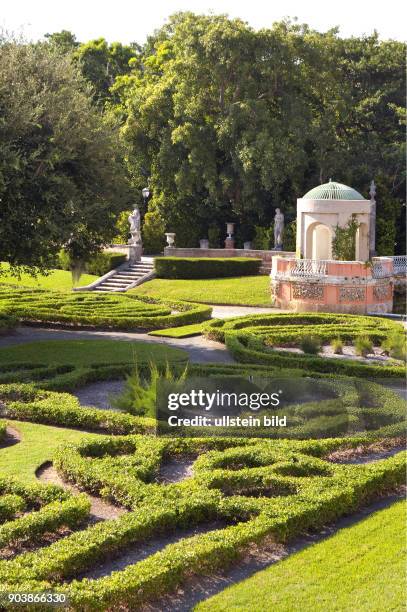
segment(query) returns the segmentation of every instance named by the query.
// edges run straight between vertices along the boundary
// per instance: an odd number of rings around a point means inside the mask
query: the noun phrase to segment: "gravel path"
[[[103,500],[99,497],[86,493],[91,503],[91,507],[90,511],[91,519],[95,522],[103,520],[112,519],[116,518],[128,511]],[[62,480],[53,466],[51,462],[46,462],[36,470],[36,477],[42,482],[46,484],[56,484],[76,494],[80,493],[79,489],[72,485]]]
[[[124,388],[125,382],[124,380],[109,380],[89,384],[84,386],[79,389],[71,392],[79,401],[82,406],[86,406],[95,407],[101,409],[110,410],[120,412],[120,410],[112,406],[112,399],[116,396],[121,394]]]
[[[194,459],[173,459],[165,462],[161,465],[157,479],[157,482],[164,484],[176,483],[193,476],[193,467]]]

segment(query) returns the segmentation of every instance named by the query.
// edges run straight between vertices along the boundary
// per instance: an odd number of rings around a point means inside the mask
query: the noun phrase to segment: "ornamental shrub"
[[[321,343],[319,338],[315,336],[306,336],[301,339],[300,346],[304,353],[315,355],[317,355],[321,348]]]
[[[155,267],[156,273],[158,278],[179,279],[208,278],[230,277],[252,275],[258,274],[261,263],[260,259],[238,257],[234,258],[203,258],[157,257],[155,260]]]
[[[107,252],[102,252],[93,256],[88,262],[84,262],[83,267],[83,272],[84,272],[98,276],[102,276],[111,270],[117,267],[126,261],[126,255],[121,253]],[[73,263],[69,255],[66,251],[62,250],[58,253],[57,268],[68,271],[73,269],[74,267]]]
[[[370,338],[366,336],[358,336],[355,340],[354,345],[356,354],[365,357],[370,353],[372,353],[373,349],[373,344]]]
[[[331,346],[333,350],[334,354],[342,354],[343,352],[343,343],[340,337],[336,338],[334,338],[331,342]]]
[[[402,331],[394,330],[389,335],[382,343],[381,348],[388,354],[395,359],[406,360],[406,337]]]

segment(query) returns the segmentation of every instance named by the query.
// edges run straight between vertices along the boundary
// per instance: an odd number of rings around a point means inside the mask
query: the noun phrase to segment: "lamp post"
[[[142,194],[145,210],[147,210],[147,202],[150,195],[150,191],[148,187],[144,187],[142,190]]]

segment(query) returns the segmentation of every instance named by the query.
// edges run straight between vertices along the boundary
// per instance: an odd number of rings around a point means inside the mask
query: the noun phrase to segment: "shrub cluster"
[[[76,294],[45,291],[0,289],[0,308],[2,304],[10,313],[20,320],[32,323],[41,322],[97,328],[132,329],[157,329],[197,323],[210,318],[212,309],[205,305],[154,299],[153,298],[131,294],[103,294],[91,292],[76,293]]]
[[[18,322],[17,318],[7,311],[0,306],[0,335],[7,332],[16,327]]]
[[[404,377],[405,371],[404,367],[398,365],[366,364],[355,361],[324,358],[316,355],[292,353],[272,347],[300,347],[303,341],[309,337],[311,325],[313,337],[322,344],[327,343],[340,336],[343,341],[353,341],[362,335],[370,341],[379,343],[395,330],[399,332],[399,324],[389,320],[364,316],[342,314],[308,313],[289,314],[253,315],[223,320],[213,320],[206,324],[204,334],[211,338],[224,342],[234,357],[239,361],[246,363],[269,365],[276,368],[300,368],[309,372],[334,373],[352,376]]]
[[[116,519],[97,524],[62,538],[46,547],[18,555],[14,559],[0,561],[0,591],[23,589],[36,592],[54,588],[67,594],[74,609],[99,610],[125,606],[134,609],[149,599],[174,589],[191,573],[212,572],[229,564],[240,555],[246,545],[261,543],[268,535],[281,542],[286,542],[309,530],[315,530],[338,519],[404,482],[405,470],[404,453],[367,465],[341,465],[328,462],[323,457],[344,446],[344,442],[336,440],[297,442],[283,441],[182,439],[174,440],[128,436],[117,438],[100,437],[61,449],[56,458],[56,465],[60,474],[79,485],[126,506],[130,511]],[[183,538],[140,561],[104,577],[90,580],[81,576],[94,565],[125,553],[129,546],[187,527],[201,526],[202,534]],[[197,457],[193,467],[193,476],[179,483],[164,486],[154,479],[161,464],[179,457]],[[345,445],[357,446],[364,442],[356,438]]]
[[[189,279],[231,277],[253,275],[258,274],[261,263],[261,259],[239,257],[233,258],[196,258],[192,257],[188,258],[174,257],[155,257],[155,270],[158,278],[177,279]]]
[[[125,254],[110,252],[101,252],[91,258],[84,266],[84,272],[95,275],[101,276],[120,265],[126,261],[126,256]],[[64,270],[72,270],[73,264],[68,254],[62,250],[58,255],[57,268]]]

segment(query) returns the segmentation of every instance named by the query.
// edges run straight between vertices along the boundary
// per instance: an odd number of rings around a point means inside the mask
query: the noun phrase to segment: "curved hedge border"
[[[211,572],[228,565],[240,555],[245,546],[260,542],[269,535],[279,542],[286,542],[309,530],[320,528],[403,483],[405,475],[404,453],[370,465],[341,465],[329,463],[322,458],[345,445],[341,440],[299,442],[178,440],[148,439],[141,436],[121,439],[102,438],[66,447],[57,456],[56,463],[59,472],[78,484],[82,483],[107,497],[130,507],[131,511],[117,519],[99,523],[35,551],[22,554],[9,561],[0,561],[0,592],[11,590],[29,590],[35,592],[51,589],[68,594],[71,608],[77,610],[95,610],[125,607],[135,609],[150,598],[168,592],[193,573]],[[75,579],[95,564],[121,554],[131,545],[186,526],[202,525],[221,519],[228,526],[178,541],[137,563],[98,579]],[[200,457],[195,463],[194,476],[181,483],[168,485],[149,482],[162,461],[183,455]],[[136,471],[122,469],[126,464],[138,467]],[[358,445],[362,441],[354,440],[351,444]]]
[[[208,305],[161,300],[143,296],[137,296],[133,294],[102,294],[95,292],[85,292],[76,294],[24,289],[0,289],[0,305],[20,321],[31,323],[43,322],[49,324],[87,326],[94,328],[131,329],[158,329],[202,322],[210,318],[212,310]]]
[[[343,340],[351,340],[360,335],[367,336],[374,342],[379,342],[386,338],[391,331],[401,330],[400,325],[390,320],[355,315],[315,313],[295,313],[289,314],[255,315],[208,322],[205,327],[204,334],[209,337],[225,343],[234,357],[240,362],[258,364],[279,368],[299,368],[307,371],[325,373],[334,373],[353,376],[392,377],[405,377],[405,370],[403,366],[366,364],[353,360],[342,360],[305,354],[292,353],[272,349],[273,345],[297,346],[303,338],[310,335],[318,337],[322,342],[327,342],[339,336]]]
[[[52,485],[47,486],[38,484],[24,485],[10,478],[0,477],[0,521],[4,523],[0,525],[0,547],[13,546],[28,540],[32,542],[46,534],[52,534],[58,529],[62,527],[74,529],[82,525],[89,518],[90,504],[86,495],[73,496],[59,487]]]
[[[0,335],[9,331],[15,328],[18,322],[17,318],[11,314],[8,310],[0,307]]]
[[[192,279],[215,278],[234,277],[254,275],[258,274],[262,260],[260,259],[239,257],[231,258],[204,258],[187,257],[183,258],[179,257],[156,257],[154,261],[156,274],[157,278],[176,279]]]

